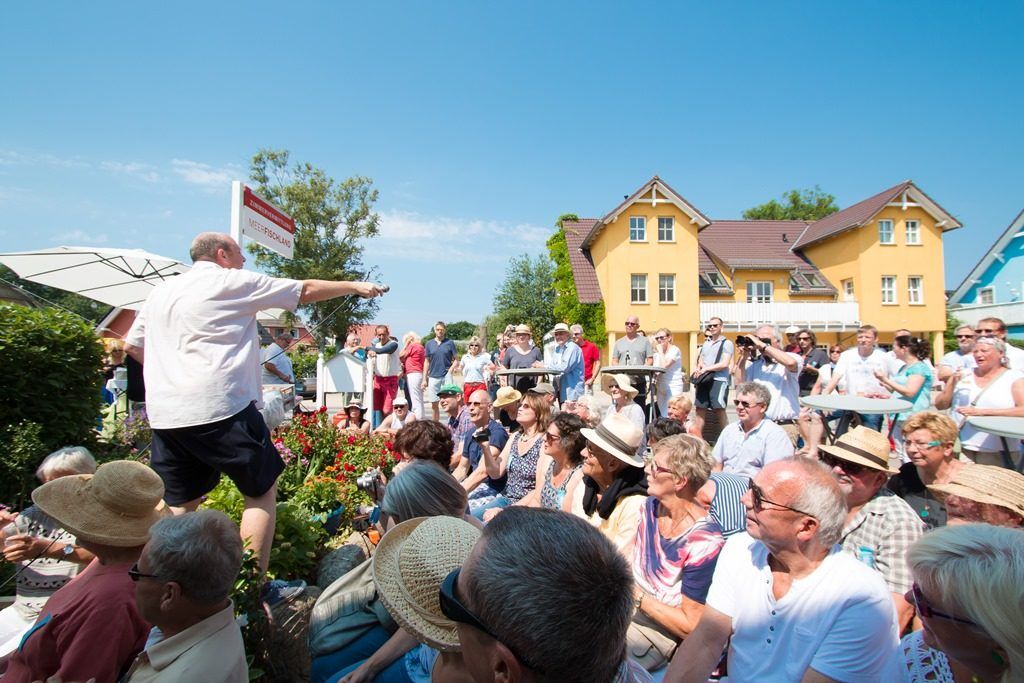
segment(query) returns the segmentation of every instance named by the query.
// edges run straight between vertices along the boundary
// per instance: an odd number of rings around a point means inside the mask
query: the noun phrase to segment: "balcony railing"
[[[1024,301],[990,304],[971,304],[960,306],[950,307],[950,313],[959,320],[966,324],[975,325],[981,318],[992,317],[1000,318],[1007,326],[1024,324]]]
[[[853,302],[816,303],[810,302],[747,303],[710,301],[700,303],[700,314],[703,322],[712,317],[721,317],[726,330],[747,330],[762,324],[772,324],[784,326],[795,325],[818,331],[824,330],[839,331],[856,328],[860,325],[858,304]]]

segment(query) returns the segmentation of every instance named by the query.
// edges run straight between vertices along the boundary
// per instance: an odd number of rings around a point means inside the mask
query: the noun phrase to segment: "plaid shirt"
[[[882,488],[864,505],[851,522],[846,525],[840,543],[844,550],[852,554],[866,564],[875,568],[882,576],[893,593],[902,594],[911,589],[912,578],[905,556],[910,545],[921,537],[924,531],[924,524],[914,510],[904,501],[886,488]]]
[[[475,429],[470,417],[468,408],[464,405],[456,416],[448,418],[447,425],[451,433],[456,453],[461,453],[462,449],[462,445],[466,435]]]

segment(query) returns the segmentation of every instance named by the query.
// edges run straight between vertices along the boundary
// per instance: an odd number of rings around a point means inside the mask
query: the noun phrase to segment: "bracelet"
[[[640,596],[634,599],[634,607],[636,612],[642,612],[642,601],[645,594],[641,593]]]

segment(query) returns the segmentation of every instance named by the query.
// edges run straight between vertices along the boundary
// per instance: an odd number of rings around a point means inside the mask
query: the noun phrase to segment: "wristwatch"
[[[636,612],[642,612],[641,606],[643,598],[643,592],[639,596],[634,599],[634,607]]]
[[[62,559],[68,558],[73,554],[75,550],[75,546],[72,544],[65,544],[61,550]]]

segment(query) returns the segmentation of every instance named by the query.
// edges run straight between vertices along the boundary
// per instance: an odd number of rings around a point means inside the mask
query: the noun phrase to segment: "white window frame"
[[[923,276],[919,275],[907,275],[907,283],[908,305],[924,305],[924,299]]]
[[[845,301],[850,302],[856,301],[855,291],[855,287],[853,278],[849,278],[842,281],[841,284],[843,291]]]
[[[630,216],[629,221],[629,234],[630,242],[647,242],[646,231],[646,216]]]
[[[747,294],[746,299],[747,303],[773,303],[774,289],[774,283],[770,280],[765,281],[748,281],[746,284],[746,290]],[[764,288],[766,285],[768,294],[756,291]]]
[[[989,286],[978,288],[977,300],[976,303],[981,304],[995,304],[995,286]],[[989,299],[988,301],[984,301],[985,297]]]
[[[915,220],[905,220],[905,237],[907,245],[918,246],[922,245],[921,236],[921,226],[919,221]],[[910,230],[913,225],[913,232]]]
[[[724,280],[720,274],[716,272],[710,271],[705,273],[708,280],[712,287],[725,287],[726,285]]]
[[[668,217],[660,216],[658,219],[658,234],[657,236],[658,242],[670,243],[675,241],[674,224],[674,218],[670,216]],[[663,238],[663,222],[667,222],[667,236]]]
[[[810,287],[819,288],[823,286],[822,282],[820,280],[816,274],[812,273],[804,273],[804,277],[808,283]]]
[[[659,274],[659,304],[676,304],[676,285],[675,287],[676,278],[675,274]]]
[[[894,226],[894,221],[887,219],[882,219],[878,221],[878,236],[880,245],[896,245]],[[889,241],[883,240],[883,225],[888,225],[888,233]]]
[[[896,275],[881,275],[881,305],[898,305],[897,293],[898,281]],[[889,300],[887,301],[887,293]]]
[[[647,304],[649,300],[648,295],[648,278],[647,274],[631,274],[630,287],[630,301],[632,305],[642,305]]]

